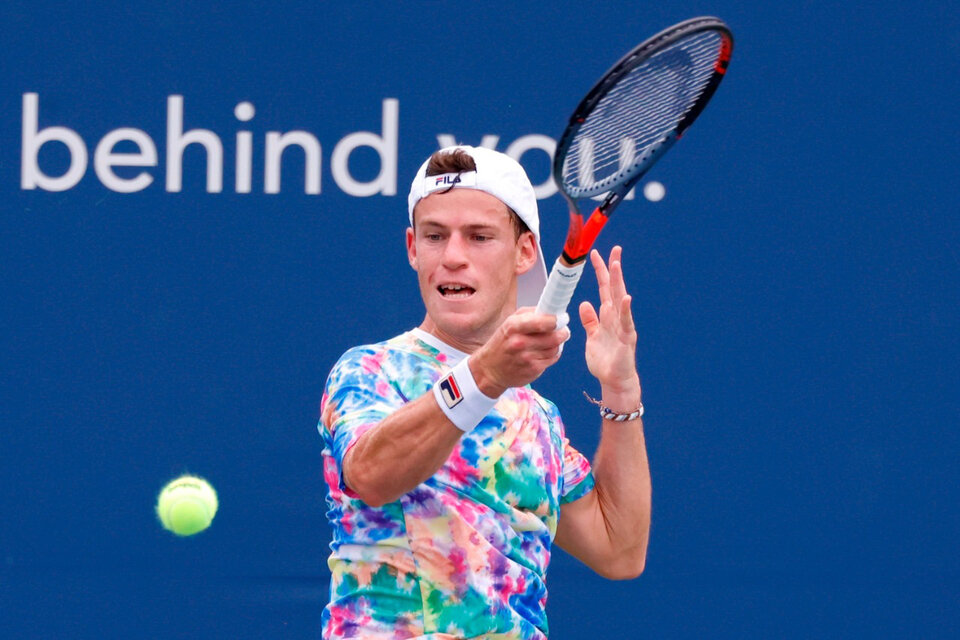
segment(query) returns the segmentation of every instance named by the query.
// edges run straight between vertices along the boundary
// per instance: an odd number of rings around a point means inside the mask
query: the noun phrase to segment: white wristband
[[[483,418],[487,415],[497,402],[497,398],[491,398],[485,395],[478,387],[470,369],[468,362],[469,358],[464,358],[461,362],[454,366],[451,371],[435,383],[433,387],[433,392],[438,405],[451,422],[459,429],[465,432],[469,432],[478,425]]]

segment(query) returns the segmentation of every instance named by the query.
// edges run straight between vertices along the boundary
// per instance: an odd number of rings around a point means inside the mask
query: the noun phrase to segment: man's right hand
[[[490,339],[470,356],[469,365],[478,387],[487,397],[497,397],[511,387],[523,386],[537,379],[545,370],[559,359],[562,345],[571,336],[568,327],[557,328],[557,316],[536,313],[533,308],[524,307],[509,315]]]

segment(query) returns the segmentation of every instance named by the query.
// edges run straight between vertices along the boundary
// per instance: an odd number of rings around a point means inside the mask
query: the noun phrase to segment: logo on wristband
[[[438,383],[441,394],[448,408],[453,408],[463,400],[463,396],[452,372]]]

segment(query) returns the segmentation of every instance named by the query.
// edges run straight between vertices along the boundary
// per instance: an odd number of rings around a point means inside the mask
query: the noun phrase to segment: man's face
[[[410,265],[417,271],[420,290],[428,314],[422,328],[458,348],[468,351],[484,342],[508,315],[516,310],[517,276],[531,268],[536,260],[536,244],[532,233],[525,232],[518,240],[508,207],[495,197],[479,190],[460,188],[443,193],[434,193],[421,200],[415,207],[415,229],[407,229],[407,246]]]

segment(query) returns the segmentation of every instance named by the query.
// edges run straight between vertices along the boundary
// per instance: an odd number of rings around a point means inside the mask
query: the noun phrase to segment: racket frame
[[[733,49],[733,35],[728,26],[718,18],[707,16],[684,21],[662,31],[636,46],[609,69],[578,104],[558,142],[553,161],[553,177],[569,208],[570,222],[562,254],[556,261],[537,307],[537,311],[559,316],[565,312],[583,269],[586,258],[600,231],[619,204],[636,184],[659,159],[683,134],[704,109],[725,75]],[[580,129],[596,106],[624,76],[652,57],[680,40],[704,31],[715,31],[721,36],[720,51],[711,76],[697,100],[675,127],[636,159],[623,177],[611,181],[609,188],[599,189],[607,194],[585,223],[575,196],[570,194],[564,186],[563,167],[569,149]]]

